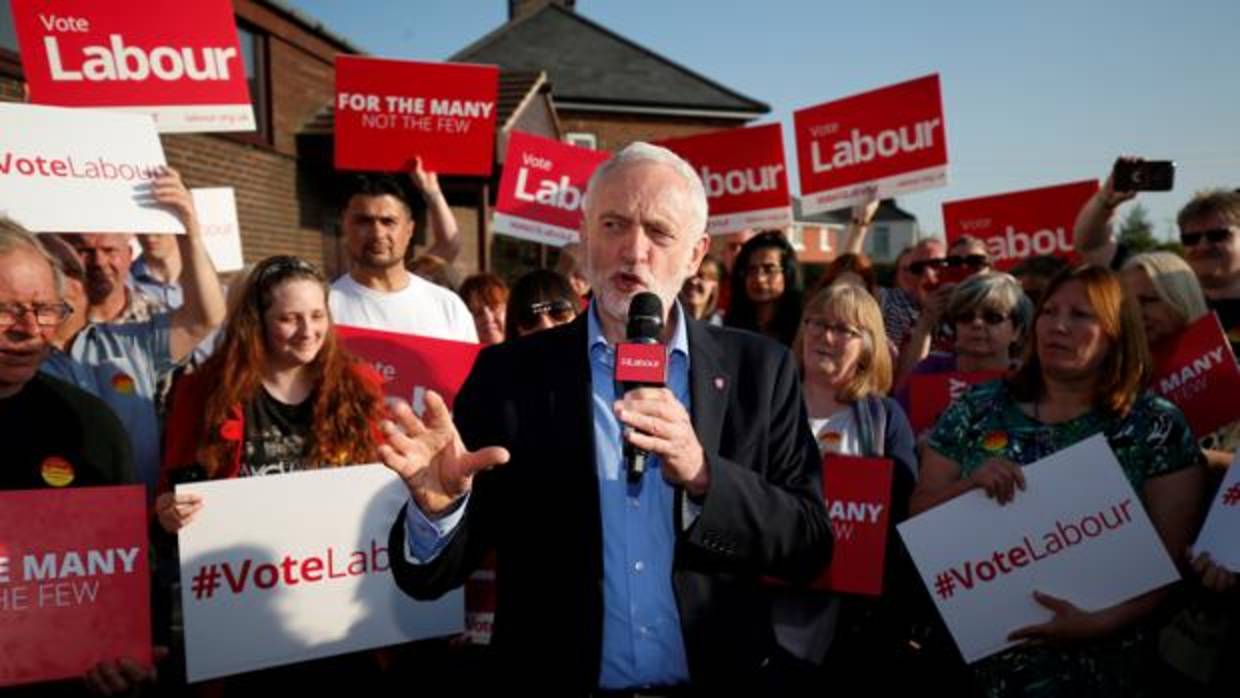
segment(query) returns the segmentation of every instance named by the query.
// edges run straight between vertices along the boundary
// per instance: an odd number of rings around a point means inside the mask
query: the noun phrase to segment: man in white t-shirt
[[[394,178],[358,176],[353,182],[342,215],[342,224],[350,260],[350,271],[332,284],[329,302],[334,321],[338,324],[458,341],[477,342],[476,328],[468,308],[456,294],[413,275],[405,268],[404,259],[414,231],[412,212],[399,183]],[[426,177],[419,168],[414,180],[427,197],[425,184],[434,183],[434,192],[442,206],[431,206],[431,216],[442,216],[446,207],[433,176]]]

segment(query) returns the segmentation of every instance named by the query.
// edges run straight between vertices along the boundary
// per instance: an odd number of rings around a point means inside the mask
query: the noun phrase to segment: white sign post
[[[1240,455],[1238,455],[1229,468],[1222,484],[1217,492],[1201,531],[1193,547],[1195,553],[1208,553],[1216,564],[1225,567],[1233,572],[1240,573]]]
[[[923,580],[967,662],[974,662],[1016,644],[1006,639],[1014,629],[1049,621],[1052,612],[1033,601],[1034,590],[1065,599],[1086,611],[1107,608],[1179,579],[1179,574],[1103,435],[1097,435],[1023,468],[1028,489],[1017,492],[1015,499],[1002,507],[978,488],[900,524],[898,528]]]
[[[156,204],[150,192],[151,181],[167,163],[152,118],[148,115],[86,109],[74,109],[16,104],[0,104],[0,212],[33,232],[138,233],[184,233],[183,225],[170,210]]]
[[[230,186],[216,188],[196,188],[191,190],[205,245],[217,272],[223,273],[240,270],[244,267],[244,263],[234,191]]]
[[[195,681],[414,640],[464,631],[463,591],[457,589],[434,602],[417,602],[395,587],[388,557],[404,552],[386,550],[389,531],[401,507],[410,499],[406,488],[396,475],[382,466],[371,465],[181,485],[176,490],[199,493],[205,501],[202,511],[179,535],[188,680]]]

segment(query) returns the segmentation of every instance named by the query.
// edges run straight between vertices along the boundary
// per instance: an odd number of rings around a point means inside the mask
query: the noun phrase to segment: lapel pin
[[[714,377],[714,385],[716,389],[720,391],[724,390],[726,383],[725,378],[721,376]]]

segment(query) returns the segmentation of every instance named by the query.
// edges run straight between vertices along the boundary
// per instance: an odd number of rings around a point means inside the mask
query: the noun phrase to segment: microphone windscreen
[[[630,304],[626,333],[628,340],[657,340],[663,330],[663,313],[662,302],[656,294],[649,292],[644,292],[635,295]]]

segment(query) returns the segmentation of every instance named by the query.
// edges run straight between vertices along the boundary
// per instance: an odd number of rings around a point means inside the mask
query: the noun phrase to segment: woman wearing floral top
[[[1048,289],[1034,319],[1034,336],[1021,369],[1009,380],[983,384],[962,397],[942,416],[923,454],[920,480],[910,503],[911,512],[918,513],[979,487],[1001,507],[1027,487],[1020,468],[1098,433],[1104,434],[1173,559],[1182,560],[1201,513],[1204,478],[1200,450],[1179,410],[1144,389],[1151,363],[1140,318],[1133,303],[1125,300],[1117,275],[1101,267],[1083,266],[1059,275]],[[1148,674],[1153,652],[1148,623],[1170,591],[1165,587],[1095,612],[1079,609],[1068,599],[1035,592],[1034,599],[1048,610],[1047,622],[1012,631],[1010,638],[1027,642],[972,665],[978,681],[990,696],[1139,695],[1152,689]]]

